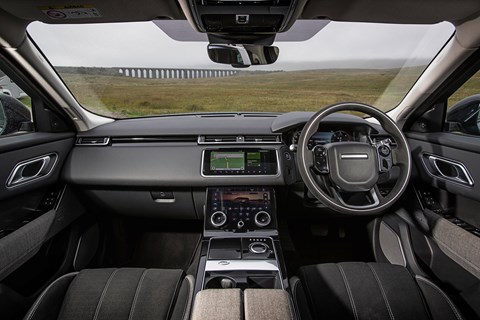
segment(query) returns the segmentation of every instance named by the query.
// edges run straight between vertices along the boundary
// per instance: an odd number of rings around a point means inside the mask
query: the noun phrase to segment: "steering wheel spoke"
[[[313,156],[313,168],[315,169],[315,173],[320,174],[327,174],[330,172],[328,158],[327,150],[324,146],[318,145],[313,148],[312,152]]]
[[[342,194],[341,192],[334,188],[330,188],[332,194],[335,200],[341,204],[341,205],[353,210],[365,210],[377,207],[382,202],[383,198],[378,189],[377,184],[368,191],[366,192],[346,192]],[[348,200],[344,199],[348,196]],[[352,203],[352,198],[353,200],[354,203]]]

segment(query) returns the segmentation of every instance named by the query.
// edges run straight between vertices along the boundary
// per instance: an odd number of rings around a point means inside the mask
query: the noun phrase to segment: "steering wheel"
[[[406,138],[398,126],[383,112],[369,105],[357,103],[341,103],[329,106],[316,113],[307,123],[301,133],[298,143],[298,162],[299,170],[304,182],[310,191],[318,200],[331,209],[340,213],[354,215],[370,215],[377,214],[388,208],[402,195],[406,188],[411,174],[411,154]],[[336,142],[315,146],[311,151],[308,147],[308,142],[313,134],[317,132],[322,119],[329,115],[341,111],[357,111],[376,118],[386,132],[391,135],[396,142],[395,148],[390,139],[366,143],[367,142]],[[379,174],[389,172],[394,165],[399,167],[400,171],[399,176],[390,192],[385,196],[381,195],[378,186]]]

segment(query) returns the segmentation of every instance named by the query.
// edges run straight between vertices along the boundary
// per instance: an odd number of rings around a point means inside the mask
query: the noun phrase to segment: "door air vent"
[[[78,137],[76,143],[76,145],[87,146],[105,146],[109,144],[110,140],[110,138],[108,137]]]
[[[281,143],[281,135],[263,135],[255,136],[198,136],[198,144],[276,144]]]

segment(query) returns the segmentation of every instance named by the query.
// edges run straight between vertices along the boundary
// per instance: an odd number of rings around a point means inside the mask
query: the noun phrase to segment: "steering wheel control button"
[[[386,145],[383,145],[378,148],[378,150],[379,154],[384,157],[385,157],[389,156],[391,152],[390,148]]]
[[[269,248],[267,244],[260,242],[254,242],[249,245],[249,251],[254,254],[263,254],[267,252]]]
[[[255,216],[255,218],[254,218],[256,226],[260,227],[261,228],[265,227],[269,225],[271,221],[271,217],[269,213],[265,211],[259,211]]]
[[[329,173],[328,157],[326,148],[325,148],[321,146],[316,146],[313,151],[314,157],[314,167],[318,173],[323,174]]]
[[[211,219],[210,220],[213,227],[219,228],[223,226],[227,221],[227,217],[225,213],[221,211],[216,211],[211,215]]]

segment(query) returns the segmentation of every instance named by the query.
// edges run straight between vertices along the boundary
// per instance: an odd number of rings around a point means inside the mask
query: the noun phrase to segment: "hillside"
[[[418,69],[413,68],[397,76],[398,70],[325,70],[252,74],[243,72],[236,76],[221,78],[193,79],[139,79],[101,74],[60,73],[62,77],[82,105],[98,113],[120,117],[127,117],[169,113],[195,112],[237,111],[283,112],[298,110],[317,110],[323,106],[342,101],[356,101],[374,104],[384,110],[394,107],[400,100],[418,75]],[[395,82],[387,99],[377,100],[395,77]]]

